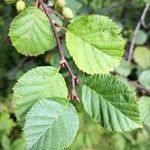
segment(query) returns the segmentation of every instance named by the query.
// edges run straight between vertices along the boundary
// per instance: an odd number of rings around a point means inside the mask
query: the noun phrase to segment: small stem
[[[59,40],[59,36],[58,33],[56,29],[56,25],[51,16],[52,12],[50,8],[42,1],[44,0],[38,0],[38,1],[41,5],[43,9],[49,20],[52,27],[52,29],[54,33],[55,38],[58,46],[58,49],[60,57],[60,64],[61,68],[65,68],[67,69],[69,73],[71,78],[72,88],[69,98],[75,100],[79,100],[79,98],[76,92],[76,85],[80,83],[79,82],[77,78],[72,71],[67,61],[64,56],[63,50],[60,39]]]
[[[129,81],[130,84],[137,88],[140,92],[144,93],[144,95],[147,94],[145,95],[150,95],[150,90],[149,90],[138,83],[139,82],[133,81]]]
[[[59,39],[59,37],[55,28],[55,23],[54,25],[53,18],[52,19],[51,15],[49,15],[49,12],[47,8],[48,8],[44,2],[42,1],[44,0],[39,0],[39,2],[42,6],[42,7],[50,22],[54,33],[54,35],[56,39],[58,47],[61,60],[59,61],[64,62],[65,60],[63,53],[63,49],[61,45],[61,43]]]
[[[135,29],[131,43],[129,51],[128,60],[129,63],[131,63],[133,55],[133,51],[135,44],[135,40],[136,36],[142,25],[145,26],[145,22],[144,21],[150,5],[150,1],[149,3],[147,3],[143,11],[140,19]]]
[[[35,8],[38,8],[39,2],[39,0],[36,0],[35,6],[37,7]]]
[[[55,26],[62,29],[62,30],[66,31],[68,30],[64,27],[56,23],[54,23]]]
[[[140,84],[139,85],[138,81],[134,81],[130,80],[126,77],[122,75],[117,72],[113,71],[115,72],[110,72],[114,75],[118,75],[126,79],[130,85],[134,86],[136,89],[142,93],[143,93],[143,95],[147,94],[145,95],[150,95],[150,90],[144,87]]]
[[[52,9],[49,7],[48,7],[51,12],[56,15],[63,20],[67,22],[69,22],[65,17],[56,11]]]
[[[142,18],[141,16],[141,21],[144,28],[147,28],[147,26],[145,22],[145,18],[147,14],[148,10],[150,6],[150,0],[146,5],[144,10],[143,13]]]
[[[135,44],[135,39],[137,34],[141,27],[141,21],[139,21],[134,32],[133,36],[130,47],[129,52],[128,58],[128,62],[131,63],[133,55],[133,51]]]

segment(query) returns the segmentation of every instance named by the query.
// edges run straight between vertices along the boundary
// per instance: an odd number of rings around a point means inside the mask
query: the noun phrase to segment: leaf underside
[[[43,99],[39,101],[35,104],[27,115],[26,120],[25,128],[24,129],[27,142],[28,149],[33,150],[58,150],[63,149],[69,146],[73,141],[77,133],[79,126],[79,122],[76,110],[72,104],[71,105],[67,99],[67,101],[61,98],[55,98],[51,99]]]
[[[14,93],[13,96],[13,103],[15,107],[15,111],[18,121],[22,123],[24,122],[26,113],[28,112],[30,108],[34,105],[35,102],[42,98],[46,98],[58,96],[57,97],[67,98],[68,97],[68,93],[65,81],[61,74],[59,73],[58,72],[56,68],[52,67],[38,67],[29,71],[20,78],[16,84],[13,89]]]
[[[84,105],[84,107],[86,111],[92,118],[98,122],[105,128],[111,131],[116,131],[121,132],[126,131],[140,127],[140,120],[137,102],[136,102],[135,98],[135,94],[133,90],[127,85],[115,77],[111,75],[95,75],[91,77],[90,77],[82,88],[82,101]]]
[[[107,17],[95,15],[91,15],[93,16],[85,16],[79,17],[72,22],[68,27],[68,30],[66,34],[66,40],[69,51],[79,69],[89,74],[102,73],[108,73],[118,66],[122,57],[124,49],[124,42],[121,36],[119,35],[120,31],[119,27]]]
[[[45,14],[40,10],[34,7],[28,7],[28,8],[17,16],[12,22],[10,28],[9,35],[11,39],[12,43],[12,44],[17,50],[19,52],[25,55],[34,56],[38,56],[36,55],[42,54],[46,51],[55,47],[56,46],[56,42],[51,28],[49,22],[49,21]]]

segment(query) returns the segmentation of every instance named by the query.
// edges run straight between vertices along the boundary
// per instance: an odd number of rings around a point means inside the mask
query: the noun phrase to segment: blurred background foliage
[[[83,111],[82,106],[78,107],[80,122],[80,129],[75,141],[69,150],[150,150],[150,27],[146,28],[142,27],[138,32],[135,39],[136,47],[134,50],[133,59],[132,63],[128,63],[126,60],[128,56],[128,52],[133,34],[136,26],[141,16],[143,10],[146,4],[150,0],[66,0],[67,4],[73,11],[76,18],[78,15],[99,14],[109,16],[122,28],[122,34],[126,41],[126,50],[121,64],[113,73],[118,75],[122,79],[129,82],[133,86],[137,92],[138,101],[140,105],[141,117],[143,124],[143,128],[127,133],[110,133],[103,129],[87,116]],[[18,78],[24,73],[30,69],[42,65],[46,65],[59,66],[59,57],[56,52],[57,48],[50,50],[43,55],[36,57],[25,57],[17,52],[12,46],[8,36],[9,26],[13,18],[18,14],[15,6],[16,0],[0,0],[0,150],[26,150],[25,141],[24,141],[21,128],[17,122],[15,117],[12,105],[12,88]],[[65,55],[74,71],[78,76],[80,80],[84,80],[85,75],[81,75],[80,71],[75,66],[67,50],[64,40],[64,36],[60,33],[64,49]],[[35,5],[35,0],[25,0],[27,6]],[[145,21],[148,25],[150,21],[150,11],[148,11]],[[68,75],[64,70],[63,74],[67,82]],[[61,20],[55,17],[59,24],[62,24]],[[49,5],[51,5],[51,1],[48,1]]]

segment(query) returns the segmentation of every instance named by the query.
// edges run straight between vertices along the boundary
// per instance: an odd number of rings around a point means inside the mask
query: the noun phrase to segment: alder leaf
[[[95,75],[91,77],[90,77],[82,88],[82,100],[85,109],[88,114],[101,125],[105,128],[111,131],[116,131],[121,132],[126,131],[140,127],[140,120],[138,108],[138,104],[137,104],[134,90],[132,89],[126,84],[112,75]]]
[[[121,63],[115,70],[118,74],[123,76],[126,77],[130,75],[132,70],[134,69],[132,68],[134,68],[132,64],[131,64],[125,60],[122,60]]]
[[[140,83],[142,85],[148,89],[150,90],[150,70],[146,70],[142,72],[139,76],[138,80]]]
[[[143,46],[139,46],[135,48],[133,57],[135,62],[143,69],[145,69],[149,67],[150,67],[150,52],[149,48]]]
[[[149,127],[150,125],[150,97],[146,96],[142,96],[142,98],[141,96],[139,100],[140,104],[139,102],[140,106],[140,110],[141,118],[144,124],[148,125]]]
[[[147,41],[148,37],[147,33],[143,32],[145,31],[139,30],[135,36],[135,43],[139,45],[142,45]]]
[[[42,54],[46,51],[55,47],[56,46],[56,42],[50,25],[49,21],[45,14],[40,10],[34,7],[28,7],[28,8],[17,16],[12,22],[10,28],[9,35],[11,39],[12,43],[12,44],[17,50],[19,52],[25,55],[36,56],[40,54]]]
[[[111,20],[108,18],[103,16],[93,15],[91,16],[83,16],[79,17],[72,22],[68,27],[68,30],[66,34],[66,40],[69,51],[79,69],[89,74],[100,73],[108,73],[118,66],[121,60],[123,53],[124,46],[124,42],[121,36],[119,35],[120,31],[119,27]]]
[[[22,123],[24,122],[25,116],[26,114],[29,110],[34,104],[37,101],[42,98],[57,97],[61,97],[66,98],[68,97],[68,93],[65,81],[61,74],[60,74],[56,68],[52,67],[38,67],[29,71],[20,78],[16,84],[13,89],[14,93],[13,102],[15,108],[15,112],[18,120],[19,121]]]
[[[60,150],[65,148],[69,146],[73,141],[78,131],[79,126],[79,122],[77,113],[74,107],[69,101],[62,98],[52,98],[48,99],[43,99],[37,102],[32,108],[29,112],[26,117],[26,121],[24,129],[25,135],[25,136],[27,143],[28,149],[33,150]]]

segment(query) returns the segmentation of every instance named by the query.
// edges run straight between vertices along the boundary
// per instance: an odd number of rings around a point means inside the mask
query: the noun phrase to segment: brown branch
[[[39,2],[40,1],[36,0],[35,7],[38,8]]]
[[[65,31],[67,31],[67,29],[63,26],[60,25],[56,23],[54,23],[55,26]]]
[[[52,9],[49,7],[48,7],[50,12],[51,12],[56,15],[63,20],[67,22],[69,22],[65,17],[56,11]]]
[[[149,90],[141,85],[136,81],[129,81],[129,83],[133,86],[137,88],[137,90],[138,90],[145,95],[150,95],[150,90]]]
[[[51,17],[52,12],[50,8],[42,1],[44,0],[40,0],[38,1],[41,6],[42,6],[43,10],[47,16],[49,20],[53,30],[55,38],[57,42],[58,49],[60,57],[60,64],[61,68],[65,68],[67,69],[69,73],[71,78],[72,88],[69,98],[75,100],[79,100],[79,98],[76,92],[76,85],[79,84],[79,81],[72,71],[69,65],[64,56],[64,54],[60,39],[59,38],[58,31],[57,33],[55,22],[53,20],[52,15]]]
[[[120,76],[127,80],[128,83],[133,86],[140,92],[144,95],[149,95],[150,97],[150,90],[144,87],[140,84],[139,85],[138,81],[133,80],[135,81],[131,80],[130,81],[127,77],[122,75],[115,71],[111,72],[111,74],[115,75],[119,75]]]
[[[142,25],[143,25],[144,27],[145,23],[144,21],[150,5],[150,1],[149,3],[147,3],[143,11],[140,19],[135,29],[131,43],[129,50],[128,61],[129,62],[133,61],[132,60],[133,55],[133,51],[135,44],[135,38]]]

